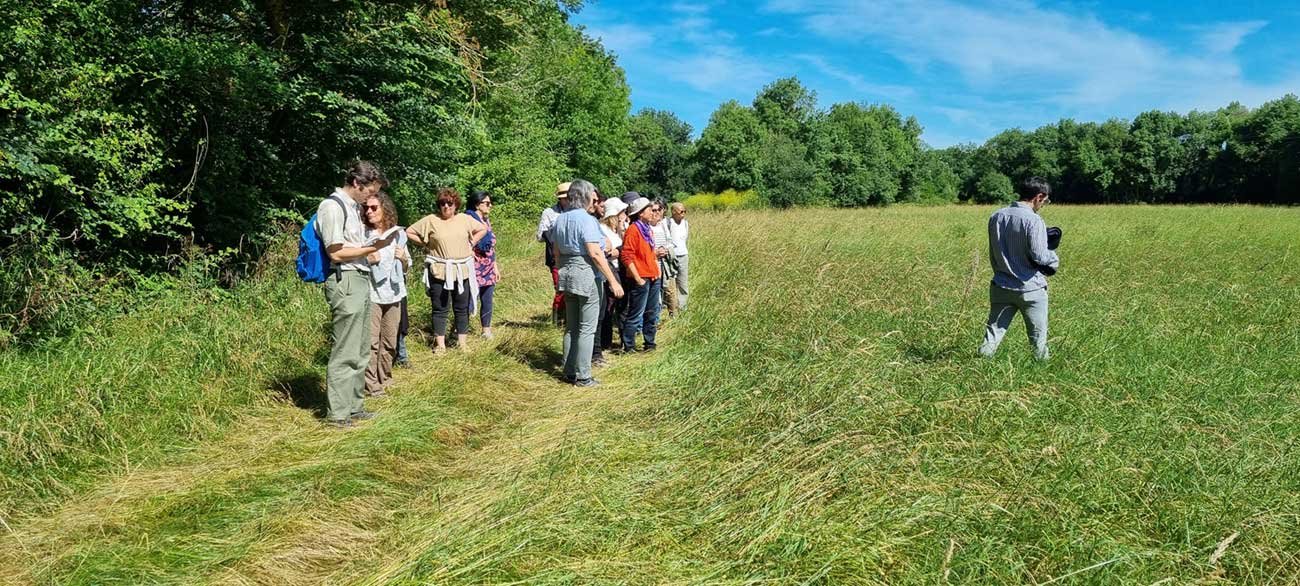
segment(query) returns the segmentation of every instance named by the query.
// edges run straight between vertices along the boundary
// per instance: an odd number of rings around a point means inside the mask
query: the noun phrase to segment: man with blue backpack
[[[342,186],[319,204],[317,212],[302,231],[298,261],[298,274],[307,282],[323,282],[325,295],[332,314],[332,345],[327,370],[328,424],[338,427],[350,427],[353,421],[372,418],[374,414],[365,410],[363,404],[365,372],[369,364],[371,311],[368,255],[389,245],[394,237],[368,243],[360,209],[366,200],[388,185],[388,181],[377,165],[367,161],[357,161],[346,172]]]

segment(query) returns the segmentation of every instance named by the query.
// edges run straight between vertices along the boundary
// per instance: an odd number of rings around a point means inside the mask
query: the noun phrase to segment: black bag
[[[1058,227],[1048,227],[1046,231],[1047,233],[1047,238],[1048,248],[1051,250],[1056,250],[1059,245],[1062,235],[1062,230]]]

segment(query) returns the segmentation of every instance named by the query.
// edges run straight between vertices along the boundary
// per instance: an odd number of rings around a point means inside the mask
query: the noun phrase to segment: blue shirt
[[[1034,291],[1047,287],[1047,279],[1039,270],[1038,266],[1059,267],[1059,259],[1056,253],[1047,247],[1046,225],[1040,216],[1026,202],[1014,202],[1010,206],[994,211],[988,222],[989,256],[994,273],[993,284],[1004,289],[1020,292]]]
[[[590,243],[603,246],[604,236],[596,219],[584,209],[569,209],[559,215],[548,232],[548,241],[558,250],[559,262],[559,290],[577,295],[590,296],[598,293],[595,261],[588,254],[586,245]]]

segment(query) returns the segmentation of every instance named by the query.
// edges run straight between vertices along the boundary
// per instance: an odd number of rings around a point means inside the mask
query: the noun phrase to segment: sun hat
[[[602,217],[602,219],[606,219],[614,217],[629,207],[619,199],[610,199],[605,202],[605,212]]]
[[[644,197],[640,197],[630,204],[628,210],[628,216],[636,215],[650,205],[650,201]]]
[[[557,185],[555,195],[558,198],[568,198],[568,191],[571,185],[571,182],[562,182]]]
[[[642,197],[638,192],[632,191],[628,191],[623,194],[620,198],[624,204],[631,205],[638,199]]]

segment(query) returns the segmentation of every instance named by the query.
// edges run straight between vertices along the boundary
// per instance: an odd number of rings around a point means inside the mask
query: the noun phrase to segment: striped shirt
[[[1018,201],[993,213],[988,222],[989,256],[994,273],[993,284],[1003,289],[1020,292],[1034,291],[1047,287],[1047,278],[1039,271],[1039,265],[1058,269],[1059,259],[1055,251],[1048,249],[1045,223],[1028,203]]]

